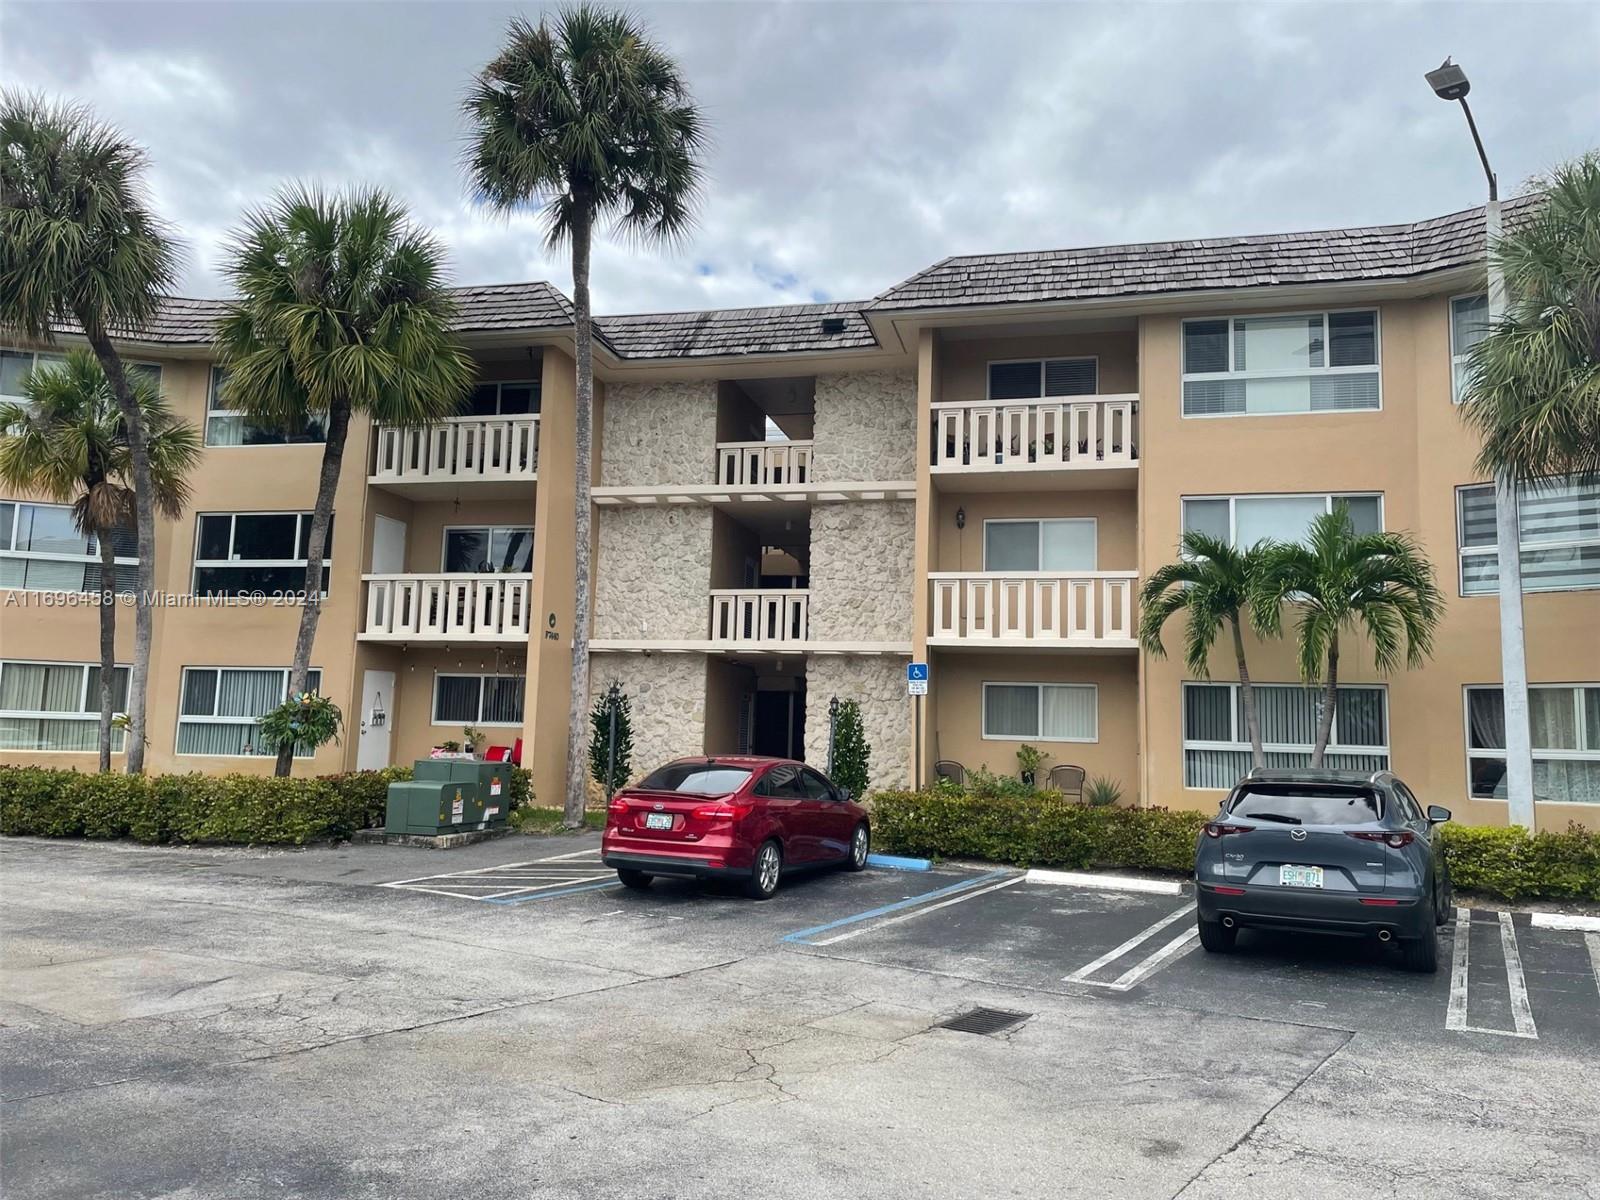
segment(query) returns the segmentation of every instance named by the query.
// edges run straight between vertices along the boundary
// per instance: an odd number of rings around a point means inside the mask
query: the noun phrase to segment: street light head
[[[1465,98],[1470,90],[1470,84],[1461,66],[1452,64],[1448,57],[1439,68],[1426,73],[1425,77],[1429,85],[1440,98],[1449,101],[1457,101]]]

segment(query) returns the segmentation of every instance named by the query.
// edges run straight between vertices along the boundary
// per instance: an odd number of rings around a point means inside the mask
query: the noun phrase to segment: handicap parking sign
[[[913,662],[908,664],[907,669],[908,695],[924,695],[928,694],[929,678],[929,671],[928,664],[924,662]]]

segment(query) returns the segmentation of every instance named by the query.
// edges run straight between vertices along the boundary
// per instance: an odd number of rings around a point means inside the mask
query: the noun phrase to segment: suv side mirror
[[[1430,824],[1437,824],[1449,821],[1452,815],[1450,810],[1438,805],[1428,805],[1426,812],[1427,818]]]

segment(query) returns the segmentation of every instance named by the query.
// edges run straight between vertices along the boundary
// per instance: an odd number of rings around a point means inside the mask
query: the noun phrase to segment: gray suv
[[[1431,804],[1425,811],[1405,784],[1388,771],[1369,774],[1325,769],[1274,770],[1257,768],[1238,783],[1198,838],[1195,872],[1199,937],[1204,950],[1218,954],[1232,950],[1239,928],[1252,927],[1371,937],[1385,943],[1398,941],[1408,969],[1432,974],[1437,968],[1436,930],[1450,914],[1452,890],[1437,825],[1450,819],[1450,810]]]

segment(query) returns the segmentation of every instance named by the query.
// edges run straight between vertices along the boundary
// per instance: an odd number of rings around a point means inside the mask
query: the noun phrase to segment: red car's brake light
[[[1414,840],[1414,834],[1410,830],[1400,831],[1381,831],[1363,830],[1361,831],[1347,831],[1349,836],[1365,841],[1382,842],[1392,848],[1398,849],[1410,845]]]
[[[614,814],[622,814],[629,811],[629,806],[626,800],[620,796],[612,799],[608,806],[608,812]]]
[[[751,804],[721,802],[698,807],[691,812],[691,817],[697,820],[712,821],[733,821],[741,819],[751,811]]]
[[[1204,831],[1207,836],[1215,839],[1232,834],[1240,834],[1249,832],[1255,827],[1244,825],[1230,824],[1215,822],[1208,822],[1204,827]]]

